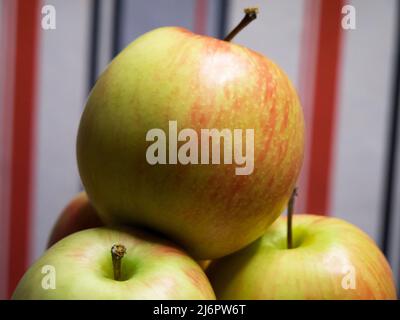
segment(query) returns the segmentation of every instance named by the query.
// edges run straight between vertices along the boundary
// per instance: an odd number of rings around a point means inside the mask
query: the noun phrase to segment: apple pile
[[[223,40],[198,35],[177,27],[164,27],[148,32],[133,42],[118,55],[99,78],[91,92],[81,119],[77,140],[77,158],[80,175],[86,191],[75,197],[62,213],[50,236],[48,251],[24,274],[13,295],[14,299],[361,299],[397,299],[391,270],[385,258],[373,241],[359,229],[342,220],[311,215],[293,215],[294,192],[304,153],[304,123],[302,109],[295,89],[282,69],[266,57],[245,47],[229,42],[233,37],[256,17],[256,9],[246,9],[244,20]],[[56,274],[54,285],[43,285],[43,268],[49,265]],[[289,203],[288,218],[279,217]]]

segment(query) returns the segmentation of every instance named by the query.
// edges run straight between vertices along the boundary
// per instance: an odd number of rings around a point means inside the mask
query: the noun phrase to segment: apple
[[[64,209],[55,224],[51,232],[48,242],[47,248],[51,247],[55,243],[67,236],[73,233],[81,230],[103,226],[103,225],[96,211],[90,202],[86,193],[87,192],[82,191],[74,197]]]
[[[374,242],[362,231],[353,225],[340,219],[311,215],[293,215],[293,245],[291,249],[287,249],[286,240],[286,218],[279,218],[261,238],[245,248],[233,254],[213,262],[207,269],[207,273],[218,299],[396,299],[396,291],[391,269],[384,256]]]
[[[83,185],[101,218],[107,225],[125,224],[142,226],[156,230],[180,244],[196,259],[214,259],[231,253],[249,244],[263,234],[271,223],[280,215],[290,196],[301,167],[304,148],[304,125],[302,109],[296,92],[288,77],[278,65],[259,53],[234,43],[196,34],[179,27],[162,27],[146,33],[128,46],[113,60],[97,81],[90,94],[80,122],[77,140],[77,157],[79,170]]]
[[[28,270],[20,281],[13,295],[13,299],[154,299],[215,299],[215,296],[207,278],[198,264],[179,248],[166,241],[139,230],[96,228],[75,233],[61,240],[45,252],[43,256]]]

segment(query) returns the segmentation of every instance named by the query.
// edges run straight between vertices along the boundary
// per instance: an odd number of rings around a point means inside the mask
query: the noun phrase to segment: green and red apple
[[[91,228],[100,227],[103,225],[95,209],[90,202],[86,192],[82,191],[73,198],[62,211],[51,232],[48,242],[47,249],[63,238],[75,232]]]
[[[280,215],[290,196],[302,164],[304,132],[303,114],[295,89],[287,76],[279,66],[261,54],[240,45],[193,33],[179,27],[163,27],[145,34],[129,45],[113,60],[94,86],[81,119],[77,141],[77,158],[81,178],[87,192],[102,220],[109,225],[127,224],[138,225],[157,230],[181,245],[196,259],[212,259],[229,254],[249,244],[263,234],[271,223]],[[218,131],[221,135],[216,142],[208,136],[202,140],[202,134],[206,129]],[[156,143],[161,144],[154,151],[157,162],[149,162],[146,155]],[[152,130],[165,134],[151,140],[147,139]],[[253,132],[254,144],[246,135]],[[219,163],[214,157],[220,151]],[[207,144],[207,149],[199,148]]]
[[[212,262],[207,271],[210,280],[218,299],[376,299],[396,299],[396,290],[391,269],[386,259],[372,239],[359,229],[353,225],[337,218],[330,218],[312,215],[294,215],[293,220],[293,245],[292,249],[287,249],[287,233],[286,218],[279,218],[261,238],[245,248],[231,255]]]
[[[49,249],[43,255],[26,273],[20,281],[13,295],[13,299],[33,299],[37,300],[50,299],[195,299],[215,299],[215,295],[207,278],[199,265],[184,252],[173,244],[138,230],[119,230],[103,228],[94,228],[75,233],[59,241]],[[114,245],[123,246],[125,255],[120,259],[119,278],[115,277],[115,269],[111,252]]]

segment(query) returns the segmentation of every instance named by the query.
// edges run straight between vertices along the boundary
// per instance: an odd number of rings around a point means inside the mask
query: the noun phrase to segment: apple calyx
[[[230,41],[243,29],[251,22],[257,18],[257,14],[259,13],[259,9],[256,7],[250,7],[252,8],[248,8],[244,9],[245,16],[244,17],[240,22],[223,40],[228,42]]]
[[[122,258],[123,258],[126,252],[126,247],[121,244],[114,244],[111,249],[112,262],[113,264],[114,280],[119,281],[121,281],[121,273],[122,275],[121,268]]]
[[[293,191],[288,203],[287,218],[287,249],[291,249],[293,248],[292,231],[292,224],[294,208],[295,200],[296,195],[297,197],[297,192],[298,188],[296,186],[293,190]]]

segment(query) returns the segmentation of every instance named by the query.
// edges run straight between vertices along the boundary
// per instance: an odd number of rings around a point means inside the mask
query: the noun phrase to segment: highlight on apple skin
[[[392,272],[388,263],[384,256],[371,238],[358,228],[343,220],[312,215],[293,215],[293,249],[287,249],[286,242],[286,218],[282,217],[277,220],[260,239],[238,252],[218,260],[213,261],[206,271],[208,275],[218,299],[314,299],[319,300],[330,299],[396,299],[396,291]]]
[[[63,210],[52,229],[48,242],[47,249],[60,240],[73,233],[90,228],[102,227],[104,225],[100,219],[97,212],[90,202],[86,192],[82,191],[75,196],[67,205]]]
[[[33,264],[20,281],[13,295],[12,299],[79,299],[93,299],[97,300],[110,299],[169,299],[173,300],[186,299],[215,299],[215,295],[207,278],[198,263],[191,259],[187,254],[171,243],[139,230],[95,228],[75,233],[63,239],[47,250],[43,256]],[[121,278],[115,281],[110,250],[116,244],[123,244],[126,250],[125,255],[121,260],[120,270]],[[50,266],[55,273],[54,288],[50,289],[46,288],[46,278],[42,271]]]
[[[181,245],[196,259],[212,259],[229,254],[247,245],[262,235],[285,207],[301,168],[304,148],[304,127],[303,114],[296,91],[283,70],[270,60],[257,52],[233,43],[195,34],[179,27],[163,27],[144,34],[122,51],[111,63],[98,80],[91,93],[81,119],[77,140],[77,156],[80,175],[86,190],[102,220],[109,225],[127,224],[144,226],[162,233]],[[179,130],[189,128],[195,130],[199,137],[201,129],[254,129],[254,171],[248,175],[235,175],[236,164],[185,165],[181,164],[149,164],[146,160],[146,151],[150,144],[146,139],[147,132],[155,128],[168,132],[171,120],[176,121]],[[211,151],[208,159],[211,164]]]

